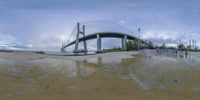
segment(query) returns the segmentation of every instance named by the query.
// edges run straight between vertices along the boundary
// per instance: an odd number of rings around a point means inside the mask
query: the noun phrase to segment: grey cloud
[[[112,29],[113,30],[120,31],[128,33],[132,35],[138,36],[137,30],[140,26],[141,30],[141,34],[145,34],[149,31],[151,35],[161,34],[158,38],[153,38],[149,37],[145,38],[156,42],[177,43],[178,40],[182,40],[185,44],[190,39],[195,37],[197,41],[200,38],[198,32],[200,31],[199,8],[199,1],[195,0],[153,0],[112,0],[81,0],[77,1],[71,0],[0,0],[0,36],[2,32],[15,38],[14,42],[7,41],[6,40],[7,44],[20,45],[28,45],[32,44],[35,48],[40,49],[44,49],[53,48],[59,50],[61,45],[60,36],[64,39],[71,37],[69,35],[78,21],[82,22],[86,22],[86,24],[90,24],[94,19],[94,23],[99,24],[102,24],[97,22],[97,20],[103,21],[101,20],[107,21],[107,23],[102,22],[109,27],[100,27],[96,25],[96,29],[94,26],[88,27],[88,31],[108,30]],[[164,38],[166,37],[163,33],[173,36],[173,39]],[[119,23],[116,28],[114,24],[109,22]],[[112,44],[110,45],[104,47],[112,46],[116,44]],[[47,42],[45,46],[43,46],[44,42]],[[96,44],[92,44],[90,47],[94,46]],[[189,34],[195,35],[193,37]],[[16,42],[18,42],[17,44],[13,44]]]

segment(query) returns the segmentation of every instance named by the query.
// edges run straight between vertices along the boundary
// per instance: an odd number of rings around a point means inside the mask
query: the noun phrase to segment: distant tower
[[[65,45],[65,42],[62,42],[62,47],[66,46]]]
[[[189,48],[191,51],[191,40],[189,40]]]
[[[195,44],[194,46],[195,42],[193,38],[192,43],[192,49],[194,49],[194,48]]]
[[[87,45],[85,40],[83,41],[84,45],[84,50],[82,50],[80,51],[78,47],[79,47],[79,40],[80,36],[79,38],[80,34],[84,36],[82,37],[85,37],[85,25],[82,26],[82,31],[80,28],[80,23],[77,23],[77,32],[76,39],[75,48],[73,52],[75,53],[79,53],[82,52],[87,53],[88,52],[87,49]]]
[[[197,44],[196,46],[197,41],[195,41],[195,49],[194,47],[195,51],[197,48]]]

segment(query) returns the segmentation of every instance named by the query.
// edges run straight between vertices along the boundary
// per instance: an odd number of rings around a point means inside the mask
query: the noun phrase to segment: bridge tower
[[[85,25],[82,25],[82,31],[80,28],[80,23],[77,23],[77,33],[76,37],[75,48],[73,52],[73,53],[77,53],[84,52],[86,55],[87,51],[88,53],[87,46],[85,39],[83,42],[84,44],[84,50],[79,50],[79,39],[81,34],[84,38],[85,36]]]

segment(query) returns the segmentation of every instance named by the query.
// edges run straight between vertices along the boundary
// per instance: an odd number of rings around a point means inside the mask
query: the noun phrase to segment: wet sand
[[[148,50],[147,51],[135,52],[134,51],[128,52],[117,52],[94,55],[82,56],[56,56],[19,52],[0,53],[0,100],[68,100],[66,99],[73,100],[200,100],[200,58],[191,53],[186,57],[174,54],[159,54],[154,51]]]

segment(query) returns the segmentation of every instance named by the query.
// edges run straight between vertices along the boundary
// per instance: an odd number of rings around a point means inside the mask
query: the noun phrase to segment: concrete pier
[[[99,34],[97,34],[97,52],[101,52],[101,38]]]
[[[124,37],[122,39],[122,50],[124,50],[125,52],[126,48],[127,36],[125,34]]]

